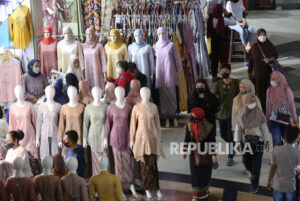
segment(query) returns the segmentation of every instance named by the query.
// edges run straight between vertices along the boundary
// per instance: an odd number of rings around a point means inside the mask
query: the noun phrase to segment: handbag
[[[200,154],[196,151],[194,151],[194,154],[195,166],[209,166],[212,162],[212,156],[208,154]]]
[[[278,71],[282,73],[283,73],[283,70],[277,59],[275,57],[275,60],[271,63],[267,63],[272,69],[273,73],[274,71]],[[258,46],[265,60],[265,58],[267,58],[264,53],[261,47],[260,46],[259,44]]]
[[[288,114],[286,114],[279,112],[278,111],[276,120],[285,122],[289,124],[290,122],[291,116]]]

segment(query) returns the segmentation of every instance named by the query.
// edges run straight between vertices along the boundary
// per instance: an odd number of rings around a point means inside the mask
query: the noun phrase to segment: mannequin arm
[[[59,122],[58,135],[58,141],[61,148],[62,146],[62,142],[65,130],[65,117],[63,109],[63,107],[60,114]]]
[[[57,53],[58,67],[58,71],[62,72],[62,55],[61,48],[61,44],[62,43],[58,42],[57,47]]]
[[[84,185],[81,185],[81,195],[82,199],[80,200],[85,201],[89,201],[88,190],[86,184],[82,184]]]
[[[86,148],[87,146],[87,139],[90,122],[89,121],[89,116],[87,111],[86,108],[84,113],[83,128],[83,147]]]
[[[100,46],[100,58],[102,71],[103,73],[107,72],[107,66],[105,54],[104,49],[102,43]]]
[[[124,48],[124,53],[123,57],[125,61],[129,61],[128,51],[127,48]]]
[[[43,121],[42,113],[40,112],[40,108],[39,106],[39,110],[37,114],[36,129],[36,147],[39,147],[40,145],[40,140],[41,132]]]
[[[116,195],[115,196],[117,200],[118,201],[123,201],[123,195],[121,183],[118,177],[114,177],[116,178],[115,185],[115,191]]]
[[[182,62],[181,62],[179,54],[177,49],[173,43],[173,54],[176,67],[176,71],[178,72],[182,71]]]
[[[151,78],[153,82],[153,74],[155,74],[155,64],[154,55],[153,48],[151,48],[151,50],[149,52],[149,59],[151,71]]]
[[[77,52],[78,50],[78,55],[80,62],[80,64],[83,71],[85,69],[85,65],[83,52],[82,48],[81,43],[78,42],[78,47]]]
[[[105,130],[104,143],[104,148],[107,148],[108,146],[108,141],[110,137],[110,133],[112,124],[112,121],[109,109],[108,107],[106,114]]]
[[[136,107],[134,107],[132,111],[131,119],[130,124],[130,148],[132,149],[135,142],[136,128],[137,124],[136,111]]]
[[[93,176],[90,180],[88,187],[89,200],[91,201],[95,201],[94,196],[94,195],[96,192],[94,181],[94,180]]]

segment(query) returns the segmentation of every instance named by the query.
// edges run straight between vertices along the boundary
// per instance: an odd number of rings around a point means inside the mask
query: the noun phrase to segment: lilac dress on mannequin
[[[176,85],[178,84],[177,71],[182,71],[182,64],[178,52],[174,43],[168,40],[165,28],[159,28],[158,32],[163,29],[165,38],[163,40],[159,40],[153,47],[155,52],[156,58],[156,81],[155,85],[159,90],[160,101],[161,115],[163,118],[170,119],[175,119],[175,115],[177,110],[176,89]]]

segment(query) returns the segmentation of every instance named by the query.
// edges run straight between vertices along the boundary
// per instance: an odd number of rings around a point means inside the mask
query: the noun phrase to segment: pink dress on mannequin
[[[38,157],[38,152],[36,146],[35,124],[36,122],[36,114],[35,110],[33,106],[30,102],[26,102],[24,106],[22,107],[21,107],[16,104],[12,105],[10,109],[9,118],[9,129],[10,131],[20,129],[18,130],[22,130],[24,133],[24,139],[20,141],[20,145],[26,149],[33,157],[37,159]]]

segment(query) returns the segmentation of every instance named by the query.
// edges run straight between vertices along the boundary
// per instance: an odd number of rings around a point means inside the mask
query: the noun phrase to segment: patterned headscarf
[[[123,42],[119,31],[115,29],[113,29],[110,31],[110,35],[115,34],[116,36],[116,41],[111,41],[107,43],[110,48],[114,49],[118,49],[122,46]]]

